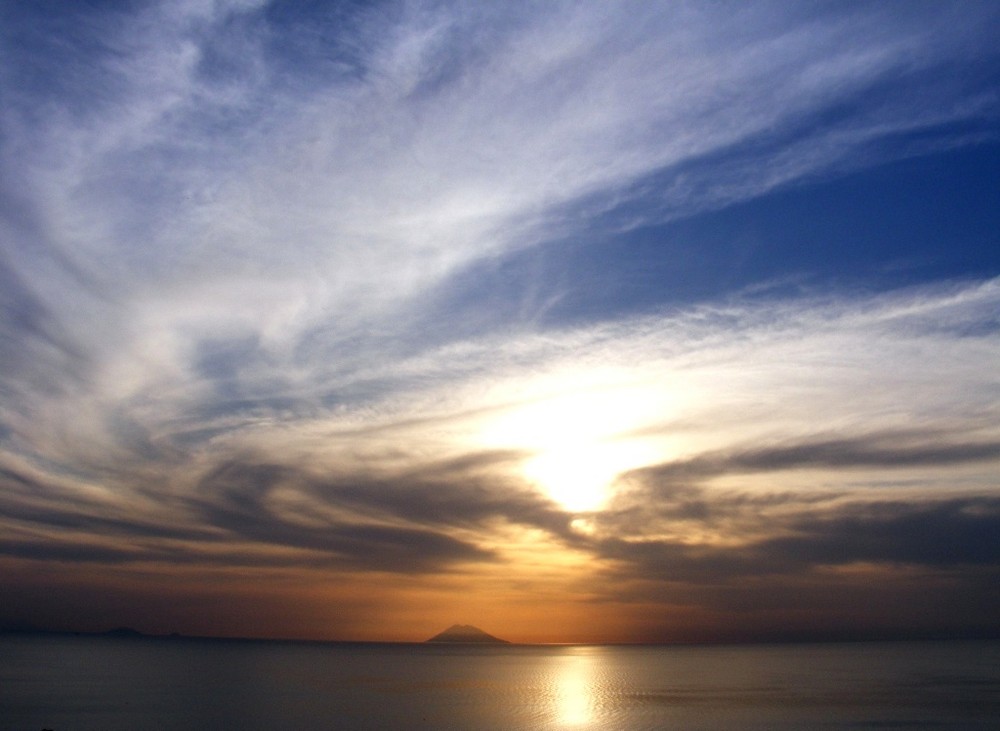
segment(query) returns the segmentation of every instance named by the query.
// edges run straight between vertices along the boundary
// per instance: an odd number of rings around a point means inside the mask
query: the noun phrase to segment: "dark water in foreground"
[[[1000,642],[947,642],[715,647],[514,646],[506,647],[280,643],[129,638],[0,636],[0,731],[109,731],[143,729],[663,729],[1000,729]]]

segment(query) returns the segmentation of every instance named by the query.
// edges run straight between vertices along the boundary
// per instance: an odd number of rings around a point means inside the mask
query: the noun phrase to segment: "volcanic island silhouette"
[[[462,625],[456,624],[426,640],[427,643],[480,644],[510,644],[508,641],[495,637],[472,625]]]

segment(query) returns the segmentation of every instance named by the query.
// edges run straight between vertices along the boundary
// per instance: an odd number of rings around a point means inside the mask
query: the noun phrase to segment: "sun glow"
[[[648,451],[642,445],[629,443],[580,443],[571,447],[564,447],[541,452],[524,464],[523,471],[526,477],[553,500],[570,512],[588,512],[601,508],[608,497],[609,490],[619,474],[644,462],[644,453]]]
[[[664,457],[664,445],[652,439],[629,436],[662,413],[662,405],[646,391],[635,387],[614,387],[586,384],[583,388],[577,388],[512,409],[488,424],[479,437],[492,447],[523,450],[530,455],[521,465],[521,475],[541,492],[570,512],[588,512],[600,509],[608,499],[616,478],[623,472],[655,462]]]

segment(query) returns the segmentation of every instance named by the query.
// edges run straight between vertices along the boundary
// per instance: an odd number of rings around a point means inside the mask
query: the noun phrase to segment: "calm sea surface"
[[[0,731],[54,731],[190,729],[878,729],[907,728],[1000,729],[1000,642],[946,642],[710,647],[537,646],[484,647],[374,644],[325,644],[135,638],[1,636],[0,641]]]

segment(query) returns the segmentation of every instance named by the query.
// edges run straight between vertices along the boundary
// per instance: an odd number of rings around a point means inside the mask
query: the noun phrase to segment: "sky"
[[[674,642],[1000,636],[1000,44],[1000,5],[994,2],[269,2],[258,0],[5,2],[0,12],[0,628],[100,631],[123,625],[151,633],[342,640],[420,641],[457,622],[518,642]]]

